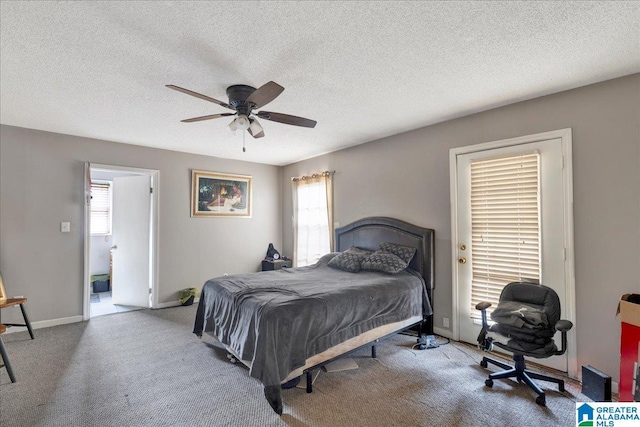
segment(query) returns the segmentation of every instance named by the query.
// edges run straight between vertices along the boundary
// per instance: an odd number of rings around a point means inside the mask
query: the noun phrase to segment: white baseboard
[[[452,338],[452,334],[451,330],[435,327],[434,328],[434,333],[440,336],[446,337],[446,338],[450,339]]]
[[[38,329],[61,325],[73,323],[82,322],[84,317],[81,315],[76,315],[76,316],[33,322],[30,323],[33,330]],[[160,303],[155,308],[159,309],[172,307],[181,305],[179,301],[171,301],[164,303]],[[26,327],[8,327],[5,333],[11,333],[27,331]],[[200,298],[195,298],[193,303],[198,303]]]
[[[612,393],[615,394],[619,394],[619,383],[617,382],[613,382],[612,380]]]
[[[82,315],[78,315],[76,316],[46,320],[43,321],[31,322],[32,329],[38,329],[61,325],[80,322],[84,320]],[[6,333],[11,333],[27,331],[26,327],[8,327]]]
[[[152,307],[155,309],[160,309],[178,306],[181,306],[181,303],[178,301],[169,301],[171,302],[159,303],[158,303],[156,307]],[[199,298],[195,298],[194,300],[194,304],[198,303],[199,302]]]

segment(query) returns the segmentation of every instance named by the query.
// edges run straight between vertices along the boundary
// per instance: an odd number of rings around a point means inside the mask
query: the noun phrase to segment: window
[[[102,182],[92,181],[91,186],[91,229],[90,231],[91,235],[107,235],[111,234],[111,215],[112,201],[111,182]]]
[[[490,311],[496,307],[503,287],[513,281],[540,281],[540,203],[539,199],[540,157],[538,153],[482,160],[471,161],[471,207],[472,277],[471,312],[473,318],[480,318],[480,312],[474,308],[478,302],[485,301],[493,303]]]
[[[332,185],[332,172],[325,172],[309,177],[293,178],[294,224],[294,265],[298,267],[313,264],[319,260],[321,256],[331,251],[333,247]]]

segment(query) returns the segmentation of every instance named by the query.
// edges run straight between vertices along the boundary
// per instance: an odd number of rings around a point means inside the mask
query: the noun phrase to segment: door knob
[[[466,264],[467,261],[466,258],[462,257],[460,258],[459,258],[458,262],[461,264]]]

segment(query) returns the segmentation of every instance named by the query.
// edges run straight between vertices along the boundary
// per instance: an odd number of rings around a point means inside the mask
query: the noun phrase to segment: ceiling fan
[[[268,120],[285,124],[311,128],[315,127],[316,121],[296,116],[281,113],[265,111],[252,111],[262,107],[272,101],[284,91],[284,87],[271,81],[257,89],[247,85],[233,85],[228,87],[226,92],[230,102],[226,103],[199,93],[173,85],[165,85],[167,87],[216,104],[234,111],[234,113],[222,113],[181,120],[181,122],[189,123],[229,116],[236,116],[229,125],[231,130],[247,130],[249,134],[255,138],[264,137],[264,131],[257,118]]]

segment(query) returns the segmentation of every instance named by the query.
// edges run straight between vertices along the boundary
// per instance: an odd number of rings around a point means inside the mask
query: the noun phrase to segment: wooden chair
[[[8,327],[12,326],[25,327],[27,328],[30,335],[31,339],[34,339],[34,336],[32,328],[25,309],[23,304],[27,302],[27,298],[7,298],[4,302],[0,302],[0,323],[1,321],[1,311],[2,309],[19,305],[22,313],[23,318],[25,323],[4,323],[4,325]]]
[[[1,335],[7,330],[6,326],[0,323],[0,356],[2,360],[2,364],[0,364],[0,368],[5,367],[7,370],[9,376],[12,383],[16,383],[16,379],[11,366],[6,349],[3,342]]]
[[[2,309],[11,307],[19,305],[21,310],[24,321],[24,323],[4,323],[4,326],[9,327],[14,326],[25,327],[28,329],[31,339],[34,339],[33,331],[24,306],[27,301],[27,298],[19,297],[21,298],[6,298],[5,291],[3,285],[3,281],[1,273],[0,275],[0,323],[2,323]]]

